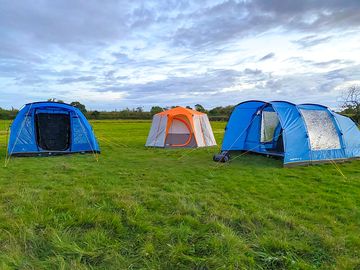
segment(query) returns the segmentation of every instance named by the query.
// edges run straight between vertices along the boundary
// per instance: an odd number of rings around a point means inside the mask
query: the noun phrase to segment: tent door
[[[170,127],[166,138],[165,145],[167,147],[195,147],[196,145],[195,139],[193,133],[191,132],[191,128],[188,123],[184,120],[180,118],[173,118],[172,122]]]
[[[260,130],[261,134],[260,139],[265,151],[269,153],[276,154],[284,154],[283,134],[283,130],[277,114],[271,107],[267,107],[262,111],[261,118],[261,128]]]
[[[266,152],[270,154],[283,155],[284,151],[283,135],[281,130],[281,132],[276,139],[275,137],[274,140],[272,142],[266,143],[263,144],[264,147]]]
[[[44,150],[55,151],[65,151],[69,149],[70,145],[71,132],[70,123],[70,115],[61,113],[37,113],[35,119],[36,135],[37,143],[40,148]]]
[[[277,139],[274,144],[275,148],[274,149],[275,152],[282,153],[284,152],[283,134],[283,133],[282,129]]]

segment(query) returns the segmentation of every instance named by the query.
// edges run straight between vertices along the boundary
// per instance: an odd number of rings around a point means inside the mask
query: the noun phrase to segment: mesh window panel
[[[267,111],[263,111],[262,113],[261,128],[261,143],[270,142],[273,140],[275,130],[279,123],[279,119],[276,112]]]
[[[77,117],[73,117],[72,127],[73,133],[73,143],[76,144],[89,144],[88,139],[86,131],[83,125],[80,121],[82,121]]]
[[[301,113],[304,118],[305,122],[308,132],[310,141],[311,149],[316,150],[337,149],[341,148],[339,137],[334,124],[328,112],[321,110],[306,110],[300,109]]]

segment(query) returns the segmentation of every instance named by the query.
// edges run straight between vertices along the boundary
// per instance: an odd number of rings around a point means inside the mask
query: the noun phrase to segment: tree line
[[[171,106],[167,107],[155,106],[151,107],[151,109],[147,111],[141,107],[133,108],[132,109],[128,108],[120,110],[108,111],[88,110],[85,105],[77,101],[74,101],[69,104],[79,109],[88,119],[105,120],[127,119],[132,120],[138,119],[139,120],[147,120],[152,119],[153,115],[163,111],[177,107],[178,106]],[[186,108],[193,109],[197,111],[207,113],[210,120],[215,121],[226,121],[231,113],[234,106],[227,106],[223,107],[219,106],[209,110],[205,109],[202,105],[196,104],[193,108],[187,105]],[[18,112],[18,109],[13,108],[11,109],[6,109],[0,108],[0,119],[5,120],[13,120]],[[64,103],[62,100],[58,100],[52,98],[47,101],[55,102]]]
[[[109,111],[87,110],[85,105],[77,101],[69,103],[83,112],[88,119],[108,120],[125,119],[133,120],[137,119],[150,120],[155,114],[170,109],[178,106],[163,107],[159,106],[153,106],[149,111],[145,111],[142,107],[133,108],[133,109],[128,108],[121,110]],[[360,124],[360,86],[351,86],[344,91],[343,92],[341,98],[341,109],[340,113],[350,117],[355,121]],[[220,106],[210,109],[206,109],[201,104],[197,104],[193,107],[187,105],[186,108],[192,109],[200,112],[207,113],[210,120],[213,121],[227,121],[234,107],[233,105],[224,106]],[[5,120],[9,120],[14,119],[19,110],[13,108],[8,110],[0,108],[0,119]],[[52,98],[47,101],[64,103],[63,101]]]
[[[110,119],[142,119],[146,120],[148,119],[152,119],[153,115],[154,115],[163,111],[177,107],[177,106],[164,107],[158,106],[153,106],[149,111],[145,111],[142,107],[131,109],[127,108],[122,110],[116,111],[82,111],[87,117],[89,119],[97,119],[101,120]],[[198,104],[193,108],[187,105],[186,108],[197,110],[197,111],[207,113],[210,120],[215,121],[226,121],[230,115],[232,110],[234,106],[227,106],[223,107],[219,106],[209,110],[206,110],[202,105]]]

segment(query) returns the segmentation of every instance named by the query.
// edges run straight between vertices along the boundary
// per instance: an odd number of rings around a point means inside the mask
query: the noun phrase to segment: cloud
[[[241,71],[229,70],[210,70],[206,73],[184,78],[185,77],[170,77],[164,80],[143,84],[128,85],[123,88],[118,88],[118,91],[127,91],[128,95],[125,98],[133,104],[142,104],[149,106],[152,104],[166,104],[171,105],[173,102],[179,105],[191,104],[195,99],[209,107],[213,106],[213,101],[217,99],[217,104],[234,104],[242,100],[251,99],[261,99],[272,100],[276,99],[285,100],[289,100],[295,102],[314,102],[314,99],[331,106],[336,106],[336,95],[340,94],[335,90],[345,82],[349,80],[354,80],[360,76],[360,65],[355,65],[347,68],[331,70],[327,72],[289,74],[281,76],[259,70],[254,70],[246,69]]]
[[[327,67],[336,65],[338,66],[343,64],[347,65],[349,64],[353,64],[353,61],[348,60],[334,59],[333,60],[318,62],[314,62],[313,64],[314,66],[322,68],[323,67]]]
[[[97,78],[94,76],[82,76],[80,77],[69,77],[58,80],[58,83],[61,84],[68,84],[80,82],[88,82],[93,81]]]
[[[259,61],[264,61],[272,58],[275,57],[275,53],[270,53],[260,58]]]
[[[337,29],[348,30],[352,28],[358,28],[360,21],[360,16],[356,15],[360,13],[360,2],[356,0],[340,1],[289,1],[286,3],[280,0],[269,0],[240,1],[238,2],[230,0],[215,4],[210,7],[195,11],[186,17],[190,21],[189,26],[185,26],[178,28],[173,38],[174,45],[185,46],[207,46],[224,41],[228,41],[238,38],[243,38],[250,35],[258,35],[277,28],[281,28],[286,31],[295,31],[313,33],[317,33]]]
[[[67,99],[84,100],[91,103],[104,102],[120,102],[128,95],[124,92],[104,91],[100,92],[86,89],[81,89],[76,92],[77,93],[71,92],[67,92],[65,96]]]
[[[79,43],[98,42],[102,40],[108,41],[117,37],[125,36],[126,32],[126,21],[117,18],[125,18],[130,8],[126,3],[121,4],[120,2],[110,1],[103,3],[99,1],[94,1],[90,3],[81,1],[50,1],[52,2],[36,1],[31,4],[26,4],[12,1],[2,4],[0,23],[3,33],[14,39],[20,38],[20,33],[26,39],[30,41],[36,41],[38,44],[43,43],[54,44]],[[15,34],[9,33],[10,29]],[[13,20],[14,16],[18,19]]]
[[[292,42],[298,45],[302,48],[306,48],[315,46],[326,42],[332,39],[332,36],[320,37],[319,37],[315,35],[312,35],[301,38]]]

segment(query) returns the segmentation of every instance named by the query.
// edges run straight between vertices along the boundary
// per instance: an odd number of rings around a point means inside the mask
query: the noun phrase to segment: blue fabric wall
[[[250,101],[248,102],[242,103],[236,106],[233,111],[226,126],[225,131],[222,147],[223,150],[246,150],[245,144],[245,140],[248,136],[248,130],[252,123],[255,114],[261,106],[265,105],[266,103],[259,101]]]
[[[354,157],[360,157],[360,131],[356,125],[350,118],[335,113],[333,114],[336,120],[341,131],[344,146],[345,156],[349,158]]]
[[[310,147],[305,125],[301,115],[298,109],[294,104],[286,102],[277,101],[271,103],[274,109],[278,114],[279,119],[283,130],[283,136],[285,153],[284,154],[284,164],[295,162],[302,162],[310,160],[310,156],[309,149]]]

